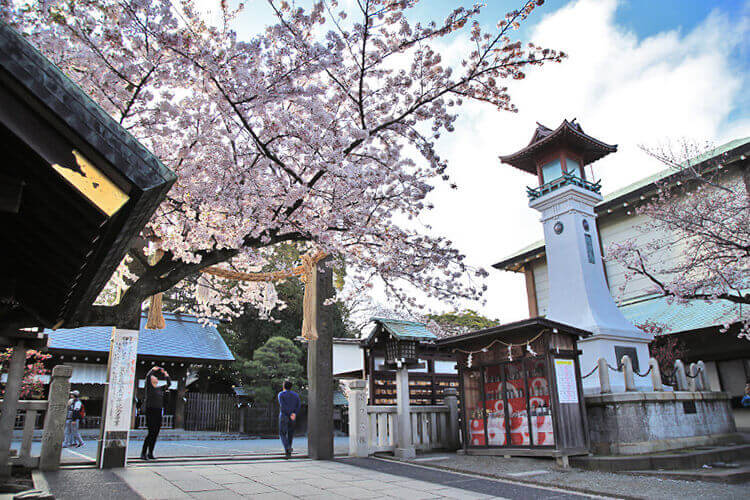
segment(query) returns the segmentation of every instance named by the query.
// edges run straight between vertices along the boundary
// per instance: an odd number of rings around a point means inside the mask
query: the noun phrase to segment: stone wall
[[[628,455],[715,444],[729,438],[736,430],[728,395],[722,392],[631,392],[585,396],[591,448],[595,454],[612,455]]]

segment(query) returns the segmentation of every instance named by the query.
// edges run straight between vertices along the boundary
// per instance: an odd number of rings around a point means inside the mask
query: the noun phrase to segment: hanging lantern
[[[418,360],[417,356],[416,341],[412,340],[398,340],[393,338],[389,338],[386,343],[386,361],[389,363],[394,363],[398,360],[402,360],[408,363],[415,362]]]

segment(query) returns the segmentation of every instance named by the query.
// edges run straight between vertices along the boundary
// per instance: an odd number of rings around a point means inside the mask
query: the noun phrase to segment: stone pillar
[[[187,373],[185,372],[178,376],[178,384],[175,403],[175,410],[173,427],[182,429],[184,428],[185,406],[186,382],[186,377]]]
[[[626,391],[636,391],[633,369],[631,359],[626,355],[622,357],[622,367]]]
[[[710,381],[709,381],[707,372],[706,371],[705,362],[701,361],[696,362],[699,373],[698,380],[699,380],[700,388],[699,390],[704,391],[711,391]]]
[[[413,458],[416,456],[415,449],[412,442],[412,431],[410,407],[409,375],[407,366],[402,366],[396,371],[397,425],[396,448],[394,453],[395,457],[405,459]]]
[[[600,393],[604,394],[612,392],[611,388],[609,372],[607,361],[605,358],[600,357],[598,360],[598,371],[600,382]]]
[[[654,391],[664,391],[663,387],[659,365],[657,360],[653,358],[649,358],[649,365],[651,369],[651,378]]]
[[[7,381],[5,387],[5,392],[3,396],[2,413],[0,417],[0,477],[6,477],[10,476],[11,469],[9,463],[10,448],[17,411],[21,385],[24,373],[26,354],[26,347],[23,340],[19,340],[17,344],[13,347],[13,351],[9,363]]]
[[[444,390],[444,400],[445,404],[449,409],[447,426],[448,424],[448,449],[451,451],[455,451],[460,447],[459,424],[458,394],[456,388],[450,387]]]
[[[314,309],[313,327],[317,338],[311,339],[308,344],[307,370],[308,374],[308,420],[307,424],[308,446],[308,454],[310,458],[320,460],[329,460],[333,458],[333,377],[332,372],[333,304],[326,305],[325,301],[334,296],[332,269],[326,265],[331,259],[329,257],[318,262],[307,286],[314,286],[310,302]]]
[[[698,366],[694,363],[690,363],[690,365],[688,368],[688,373],[690,376],[688,379],[688,390],[691,392],[695,392],[700,390],[700,387],[698,387]]]
[[[70,379],[72,375],[72,367],[64,365],[57,365],[52,370],[47,412],[45,417],[39,465],[41,471],[51,471],[59,469],[65,423],[67,414],[67,405],[70,393]]]
[[[681,360],[675,360],[675,376],[677,388],[678,391],[684,391],[688,390],[688,386],[686,374],[684,365]]]
[[[349,385],[348,405],[349,409],[349,455],[356,457],[367,457],[369,454],[369,438],[368,434],[369,430],[367,407],[367,398],[365,389],[367,385],[367,380],[353,380]]]

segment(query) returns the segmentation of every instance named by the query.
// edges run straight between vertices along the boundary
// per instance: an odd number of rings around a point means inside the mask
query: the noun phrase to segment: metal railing
[[[162,428],[173,428],[174,424],[174,415],[162,415]],[[146,419],[146,415],[138,415],[137,422],[137,428],[147,428]]]
[[[564,174],[560,177],[542,185],[537,188],[527,187],[527,196],[532,201],[544,195],[554,191],[566,185],[575,185],[593,192],[599,194],[601,190],[601,181],[597,181],[596,183],[592,183],[573,174],[563,173]]]

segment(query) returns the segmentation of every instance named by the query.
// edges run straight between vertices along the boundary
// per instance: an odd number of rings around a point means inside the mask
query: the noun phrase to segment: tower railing
[[[581,178],[576,175],[567,173],[563,173],[562,177],[553,180],[542,185],[537,188],[527,187],[527,195],[531,201],[556,190],[566,185],[575,185],[593,192],[599,194],[601,190],[601,180],[593,183]]]

